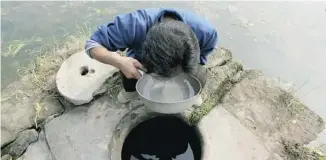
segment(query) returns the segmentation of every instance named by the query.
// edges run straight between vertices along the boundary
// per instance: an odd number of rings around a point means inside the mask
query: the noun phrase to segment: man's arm
[[[114,66],[121,70],[127,78],[139,78],[140,76],[136,68],[142,67],[140,63],[136,60],[128,57],[122,57],[118,54],[112,52],[119,50],[123,50],[133,45],[134,41],[137,41],[138,37],[145,33],[146,29],[146,22],[144,17],[144,12],[140,10],[134,12],[122,15],[117,16],[114,21],[109,23],[105,26],[99,27],[93,34],[90,39],[86,41],[85,49],[87,54],[92,58],[96,59],[100,62]]]
[[[85,49],[88,54],[92,57],[90,50],[93,48],[102,47],[106,48],[109,52],[114,52],[118,50],[123,50],[133,45],[136,40],[140,37],[144,37],[146,34],[147,23],[146,18],[146,13],[142,10],[137,10],[137,11],[126,14],[116,16],[113,21],[104,26],[100,26],[92,35],[89,40],[86,41]]]
[[[91,48],[89,51],[90,56],[95,59],[102,63],[107,64],[109,64],[118,68],[120,67],[122,58],[124,58],[119,55],[120,54],[112,53],[106,49],[107,48],[100,46],[96,46],[98,47]]]
[[[104,47],[96,47],[91,49],[90,48],[90,53],[94,59],[98,60],[100,62],[114,66],[120,70],[122,71],[122,72],[126,77],[127,78],[133,78],[137,79],[141,78],[141,75],[137,69],[139,69],[143,68],[142,64],[135,59],[130,57],[123,57],[118,54],[112,53],[111,53]]]
[[[201,53],[200,60],[202,65],[206,64],[207,62],[207,56],[213,51],[216,46],[218,39],[218,35],[216,30],[215,29],[211,32],[206,34],[206,38],[204,40],[203,44],[204,44],[202,48],[201,49]]]

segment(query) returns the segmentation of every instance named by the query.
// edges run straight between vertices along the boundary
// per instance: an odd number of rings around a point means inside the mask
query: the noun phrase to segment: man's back
[[[91,39],[87,41],[86,46],[86,53],[90,49],[99,45],[106,47],[110,51],[124,50],[124,49],[128,48],[133,50],[133,52],[129,52],[127,56],[134,57],[141,52],[141,48],[144,41],[147,33],[150,28],[156,23],[161,21],[165,13],[171,13],[175,15],[181,21],[185,23],[191,27],[195,34],[199,42],[200,48],[200,59],[202,64],[205,64],[207,60],[207,56],[214,48],[217,42],[217,33],[214,27],[209,22],[195,14],[191,12],[185,10],[168,8],[150,8],[146,9],[141,9],[130,13],[118,15],[113,21],[104,26],[99,27],[97,31],[92,35]]]

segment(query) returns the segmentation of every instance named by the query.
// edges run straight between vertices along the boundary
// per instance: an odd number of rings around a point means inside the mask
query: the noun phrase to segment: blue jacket
[[[137,54],[141,54],[141,47],[145,39],[146,34],[152,25],[162,20],[164,13],[169,12],[173,13],[179,17],[181,21],[189,25],[193,30],[196,35],[200,45],[200,62],[205,65],[207,61],[207,55],[211,53],[214,49],[216,45],[218,37],[217,32],[213,25],[208,22],[204,19],[193,13],[185,10],[168,8],[150,8],[148,9],[142,9],[129,13],[116,16],[115,19],[104,26],[100,26],[93,34],[90,39],[86,41],[85,49],[87,54],[90,56],[89,51],[92,48],[99,46],[103,46],[110,51],[125,50],[127,47],[131,50],[127,52],[127,56],[133,57]]]

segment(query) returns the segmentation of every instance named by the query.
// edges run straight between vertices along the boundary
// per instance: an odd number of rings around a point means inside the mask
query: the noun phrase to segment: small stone
[[[57,73],[56,80],[57,88],[60,94],[67,100],[75,105],[79,105],[83,104],[88,103],[98,94],[104,93],[106,91],[101,90],[101,87],[108,78],[118,71],[115,67],[105,64],[99,62],[89,57],[84,50],[80,52],[76,53],[64,61]]]
[[[37,131],[33,129],[34,130],[26,130],[20,133],[17,139],[16,139],[2,150],[2,154],[9,154],[14,158],[20,157],[30,144],[38,140],[38,135]]]

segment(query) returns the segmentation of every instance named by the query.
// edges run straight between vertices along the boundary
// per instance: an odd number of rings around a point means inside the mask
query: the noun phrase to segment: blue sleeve
[[[100,26],[93,34],[90,39],[86,41],[85,49],[88,53],[90,49],[98,46],[102,46],[106,48],[110,51],[124,50],[124,49],[128,48],[134,44],[134,42],[137,42],[137,39],[142,38],[146,35],[147,25],[146,16],[144,10],[137,10],[137,11],[130,13],[116,16],[116,18],[105,26]]]
[[[206,34],[209,34],[205,37],[208,37],[204,40],[203,45],[203,47],[201,49],[201,54],[200,58],[201,64],[206,64],[207,62],[207,57],[214,49],[217,43],[218,39],[218,35],[216,30],[215,29],[211,32]]]

